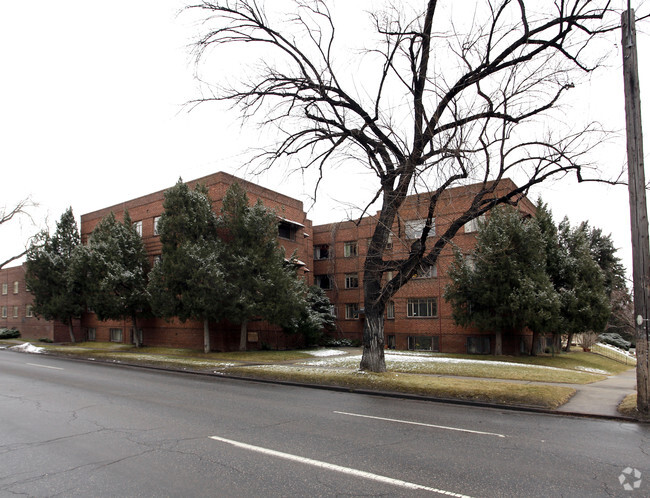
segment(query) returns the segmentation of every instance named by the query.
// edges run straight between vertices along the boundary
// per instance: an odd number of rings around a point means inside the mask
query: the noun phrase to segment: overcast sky
[[[0,261],[20,251],[29,236],[48,221],[51,228],[69,205],[79,215],[172,186],[181,175],[186,181],[223,170],[304,201],[308,210],[313,183],[279,169],[259,177],[250,176],[245,167],[248,150],[259,143],[259,132],[253,128],[241,128],[236,113],[206,105],[188,113],[182,104],[198,96],[189,44],[201,30],[187,15],[178,15],[184,0],[115,0],[111,2],[36,0],[0,3],[0,206],[11,206],[28,195],[40,206],[32,211],[37,227],[24,220],[0,227]],[[630,273],[631,260],[628,196],[625,186],[579,185],[573,180],[550,184],[534,192],[533,199],[540,194],[549,203],[557,221],[567,214],[574,224],[585,220],[611,234]],[[581,104],[571,111],[597,119],[616,132],[600,156],[604,170],[619,170],[625,163],[624,107],[620,56],[606,70],[593,76],[590,82],[572,91]],[[336,170],[319,194],[319,200],[307,215],[317,224],[344,219],[359,189],[348,189],[356,180]],[[643,65],[640,70],[642,97],[650,95],[650,73]],[[648,53],[648,37],[639,26],[639,54]],[[647,156],[650,118],[645,118]]]

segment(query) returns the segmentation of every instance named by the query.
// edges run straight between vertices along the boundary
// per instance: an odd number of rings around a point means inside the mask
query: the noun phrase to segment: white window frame
[[[345,303],[345,319],[348,320],[354,320],[359,318],[359,304],[357,303]]]
[[[14,294],[18,294],[19,292],[19,281],[14,281],[13,286],[13,292]]]
[[[393,300],[389,300],[387,304],[386,309],[386,319],[390,320],[394,320],[395,318],[395,304]]]
[[[2,286],[2,295],[7,295],[8,293],[8,285],[7,283],[3,283]]]
[[[435,265],[431,265],[433,266],[428,267],[426,271],[422,270],[422,268],[419,268],[419,271],[415,274],[413,278],[418,279],[434,278],[438,276],[437,273],[437,266]]]
[[[407,240],[414,240],[420,238],[424,229],[426,225],[426,219],[418,219],[416,220],[408,220],[404,221],[404,230],[405,236]],[[431,229],[428,234],[428,237],[433,237],[436,233],[436,229],[435,218],[432,218],[432,224]]]
[[[346,273],[345,276],[345,288],[348,289],[354,289],[359,288],[359,278],[358,273]]]
[[[154,217],[154,235],[156,236],[160,235],[158,227],[161,216],[156,216],[158,217]]]
[[[14,318],[18,318],[19,312],[19,306],[15,305],[13,307],[13,312],[12,317]]]
[[[1,317],[2,318],[7,318],[7,306],[2,306]]]
[[[344,256],[345,258],[349,258],[358,256],[358,245],[357,241],[347,241],[349,242],[344,242]]]
[[[436,318],[438,315],[437,302],[436,298],[409,298],[407,304],[407,318]],[[424,313],[421,313],[423,303],[425,307]]]
[[[479,228],[479,222],[483,222],[485,219],[485,215],[483,214],[478,217],[471,220],[467,222],[464,226],[464,232],[466,233],[470,233],[477,232]]]
[[[137,234],[141,237],[142,237],[143,233],[142,225],[142,221],[136,221],[134,222],[133,223],[133,227]]]
[[[119,343],[123,342],[123,329],[121,328],[110,328],[109,331],[109,338],[110,342],[115,342]]]
[[[31,318],[34,316],[33,313],[33,305],[28,304],[26,307],[25,314],[26,318]]]

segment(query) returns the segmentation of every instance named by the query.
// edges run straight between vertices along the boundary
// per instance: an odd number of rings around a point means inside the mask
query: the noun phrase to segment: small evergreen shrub
[[[20,337],[20,333],[18,330],[14,329],[0,328],[0,339],[7,339],[18,338]]]
[[[39,342],[46,343],[53,343],[53,340],[45,337],[46,338],[41,338],[40,337]]]

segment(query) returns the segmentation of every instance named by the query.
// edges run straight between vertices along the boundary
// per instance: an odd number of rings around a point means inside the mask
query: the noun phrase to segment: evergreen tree
[[[458,250],[449,271],[451,283],[447,286],[444,297],[452,304],[453,316],[456,323],[463,326],[473,325],[484,331],[494,332],[496,337],[494,351],[497,355],[502,354],[502,335],[515,333],[527,327],[539,333],[551,324],[559,306],[557,296],[547,274],[543,247],[544,243],[539,227],[535,221],[522,219],[522,214],[509,206],[493,210],[488,222],[480,225],[476,245],[469,258],[464,258]]]
[[[300,308],[300,314],[298,318],[291,320],[289,324],[285,327],[285,331],[292,333],[298,333],[302,335],[307,346],[318,344],[323,335],[323,330],[332,330],[335,326],[335,317],[332,313],[331,304],[324,291],[319,286],[310,286],[307,290],[305,305]]]
[[[149,296],[147,290],[147,275],[149,271],[149,264],[146,251],[141,238],[133,227],[129,212],[125,210],[123,222],[118,222],[112,212],[99,222],[91,234],[89,248],[90,292],[88,298],[89,304],[100,320],[132,319],[135,345],[140,347],[140,336],[137,325],[137,314],[146,314],[149,309]]]
[[[162,245],[162,259],[155,264],[151,272],[148,288],[154,313],[165,318],[177,317],[182,321],[189,319],[202,320],[204,327],[204,350],[207,354],[210,350],[209,321],[218,321],[225,317],[224,299],[233,293],[228,290],[230,284],[226,281],[221,260],[222,246],[217,236],[217,221],[207,189],[202,185],[198,185],[192,191],[180,178],[176,185],[165,193],[164,210],[159,221],[158,228]]]
[[[260,201],[250,207],[246,191],[235,182],[228,190],[224,198],[219,223],[219,227],[225,246],[222,255],[223,268],[226,273],[226,280],[230,286],[230,294],[226,304],[228,320],[240,325],[240,350],[246,350],[247,342],[247,324],[253,318],[259,318],[281,326],[290,323],[291,319],[298,316],[300,309],[304,307],[304,286],[297,277],[295,269],[290,260],[286,262],[283,248],[278,243],[278,219],[276,214],[263,206]]]
[[[571,228],[568,218],[564,218],[558,228],[560,244],[564,251],[562,261],[562,278],[557,289],[560,296],[562,324],[563,331],[569,336],[564,350],[569,351],[573,336],[577,333],[592,331],[598,333],[602,332],[610,315],[610,310],[606,291],[604,274],[592,256],[589,240],[589,232],[586,224],[582,224],[575,228]]]
[[[87,254],[81,243],[78,229],[71,207],[63,213],[57,225],[55,233],[51,236],[46,232],[42,232],[32,244],[27,254],[25,281],[34,298],[34,313],[48,320],[58,320],[68,325],[71,342],[75,342],[72,320],[80,318],[86,307],[85,299],[87,280]]]

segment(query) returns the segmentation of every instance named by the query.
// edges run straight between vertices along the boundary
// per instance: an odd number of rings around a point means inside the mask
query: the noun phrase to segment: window
[[[31,305],[26,305],[26,317],[29,318],[33,317],[33,306]]]
[[[287,221],[281,220],[278,225],[278,236],[283,239],[294,240],[296,239],[296,225],[292,224]]]
[[[351,241],[353,242],[345,242],[344,245],[344,257],[348,258],[349,257],[356,257],[358,254],[358,246],[356,241]]]
[[[19,306],[13,306],[13,318],[17,318],[18,316],[19,310]]]
[[[345,318],[348,319],[358,319],[359,311],[359,307],[358,303],[346,303],[345,306]]]
[[[321,288],[322,289],[327,290],[332,289],[332,279],[330,275],[315,275],[315,285]]]
[[[474,337],[467,337],[467,354],[490,354],[490,341],[488,336],[476,336]]]
[[[17,281],[15,281],[13,285],[13,292],[14,294],[18,294],[19,290],[19,282]]]
[[[96,329],[94,328],[88,328],[87,331],[86,336],[86,340],[89,341],[96,341]]]
[[[465,233],[469,233],[478,231],[479,227],[479,225],[483,223],[485,220],[485,215],[480,215],[480,216],[467,222],[464,226],[464,231]]]
[[[386,319],[394,319],[395,317],[395,304],[392,300],[387,303],[386,312]]]
[[[420,298],[418,299],[409,299],[407,305],[407,316],[412,318],[419,317],[437,317],[437,302],[435,298]]]
[[[160,254],[158,254],[153,256],[153,265],[155,265],[160,262],[162,261],[162,255]]]
[[[385,248],[387,250],[392,250],[393,248],[392,233],[388,235],[388,239]]]
[[[5,306],[2,307],[2,312],[1,317],[3,318],[7,318],[7,307]]]
[[[358,288],[359,286],[358,274],[356,273],[348,273],[350,274],[345,274],[345,288],[348,289],[354,288]]]
[[[330,305],[329,308],[330,313],[336,318],[338,318],[338,308],[334,305]]]
[[[136,345],[136,338],[138,342],[138,343],[142,345],[143,339],[143,333],[142,329],[138,329],[136,330],[132,328],[130,330],[131,339],[131,343]],[[249,342],[255,342],[250,340],[249,338]],[[250,331],[249,334],[250,336]]]
[[[161,218],[159,215],[158,217],[154,217],[154,235],[156,236],[160,235],[159,232],[159,223]]]
[[[426,224],[426,220],[421,219],[419,220],[410,220],[404,222],[405,230],[405,235],[407,239],[417,239],[421,237],[424,228]],[[432,225],[430,230],[428,234],[428,238],[429,237],[435,236],[435,217],[432,221]]]
[[[110,331],[110,341],[113,342],[121,342],[123,341],[122,334],[122,329],[120,328],[110,328],[109,333]]]
[[[8,291],[8,285],[7,283],[3,283],[2,286],[2,295],[7,295]]]
[[[132,225],[137,234],[141,237],[142,237],[142,221],[136,221]]]
[[[416,272],[413,278],[419,279],[424,278],[430,278],[437,277],[437,267],[434,265],[430,266],[422,265]]]
[[[408,336],[408,349],[411,350],[439,351],[439,337],[423,336]]]
[[[325,244],[325,245],[314,246],[314,258],[315,260],[319,260],[328,259],[329,255],[329,245]]]

